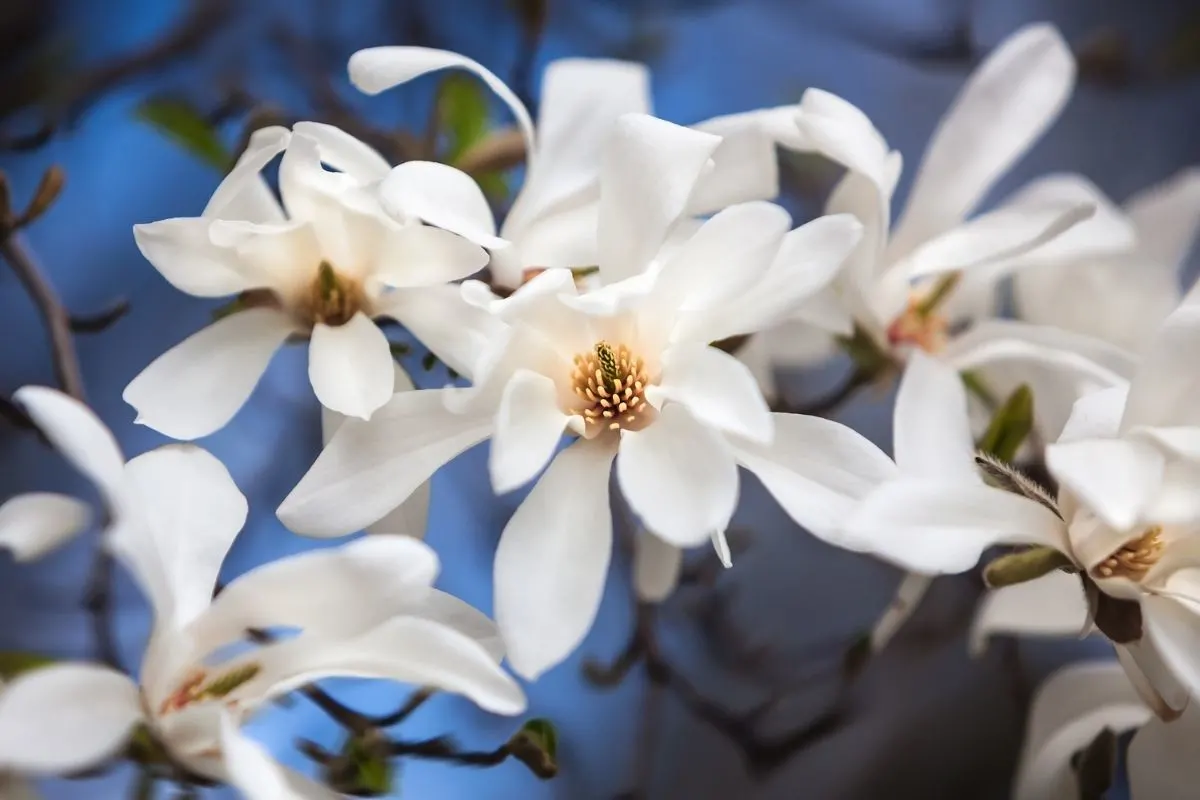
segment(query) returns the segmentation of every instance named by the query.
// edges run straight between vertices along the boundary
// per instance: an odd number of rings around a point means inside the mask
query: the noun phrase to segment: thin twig
[[[120,669],[120,662],[113,634],[110,599],[114,561],[112,556],[102,543],[97,548],[89,574],[87,588],[85,594],[84,605],[90,616],[94,645],[99,661],[116,669]]]
[[[317,706],[327,715],[341,726],[354,733],[364,733],[374,727],[371,720],[368,716],[349,708],[315,685],[310,685],[300,689],[301,694]]]
[[[517,735],[496,749],[489,751],[460,751],[452,738],[444,736],[411,742],[394,741],[387,744],[388,755],[416,757],[478,767],[497,766],[510,758],[517,758],[538,777],[544,779],[553,778],[557,773],[557,767],[554,761],[546,758],[544,753],[522,736]]]
[[[368,718],[373,725],[380,728],[388,728],[405,721],[408,717],[433,696],[435,690],[427,687],[418,690],[400,707],[396,711],[386,714]]]
[[[114,303],[108,308],[98,313],[87,315],[73,315],[69,317],[69,328],[76,333],[89,334],[102,332],[112,326],[129,312],[131,306],[127,300],[121,299]]]

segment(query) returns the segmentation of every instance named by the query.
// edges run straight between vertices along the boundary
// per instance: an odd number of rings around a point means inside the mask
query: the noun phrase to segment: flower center
[[[1092,569],[1093,577],[1100,578],[1124,577],[1138,582],[1146,573],[1159,559],[1164,548],[1164,543],[1161,537],[1162,530],[1160,526],[1150,527],[1139,537],[1127,543]]]
[[[345,324],[360,310],[364,309],[366,301],[362,288],[357,282],[338,274],[328,262],[322,261],[319,267],[317,275],[306,293],[300,298],[299,313],[306,324],[313,325],[320,323],[336,327]]]
[[[622,428],[639,429],[649,420],[644,394],[648,379],[643,358],[633,355],[625,345],[614,347],[606,341],[597,342],[592,351],[574,356],[575,369],[572,374],[573,390],[586,404],[581,411],[589,432],[603,429],[618,430]]]
[[[951,294],[961,279],[960,271],[946,274],[927,290],[911,292],[906,310],[890,324],[887,333],[889,343],[893,346],[906,344],[916,346],[930,353],[936,353],[944,347],[948,338],[949,320],[945,315],[936,313],[937,309]]]
[[[206,700],[223,698],[240,686],[255,677],[261,670],[261,665],[254,663],[247,663],[210,678],[207,670],[197,669],[192,672],[182,681],[177,689],[162,702],[159,709],[159,716],[178,711],[194,703]]]

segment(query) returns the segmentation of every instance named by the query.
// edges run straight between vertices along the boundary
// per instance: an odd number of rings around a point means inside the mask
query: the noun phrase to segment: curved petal
[[[1085,629],[1088,618],[1087,603],[1078,577],[1061,571],[1054,571],[1035,580],[991,590],[985,596],[977,611],[969,637],[969,646],[973,655],[980,655],[986,647],[987,640],[994,635],[1040,636],[1078,638]]]
[[[617,477],[623,495],[651,533],[678,547],[695,546],[708,540],[714,532],[727,528],[736,506],[738,494],[737,466],[729,446],[715,430],[699,421],[680,403],[668,403],[650,425],[641,431],[623,431],[616,466]]]
[[[376,150],[338,127],[324,123],[301,121],[292,126],[294,133],[308,137],[318,144],[321,161],[363,183],[383,180],[391,168],[386,159]]]
[[[774,433],[773,417],[753,375],[747,367],[735,357],[713,347],[694,345],[677,345],[664,353],[662,377],[658,385],[646,388],[647,400],[659,407],[664,400],[683,403],[697,420],[720,430],[736,434],[758,443],[769,443]]]
[[[307,633],[333,637],[356,636],[413,607],[421,607],[439,571],[438,557],[426,544],[406,536],[375,536],[362,538],[341,547],[306,552],[263,564],[231,581],[212,601],[208,611],[194,621],[188,633],[203,643],[200,649],[210,649],[241,637],[248,628],[295,627]]]
[[[1191,690],[1181,682],[1164,659],[1161,653],[1148,638],[1144,637],[1140,641],[1114,645],[1118,659],[1133,687],[1138,693],[1144,704],[1163,720],[1175,720],[1191,703]]]
[[[803,94],[795,120],[799,133],[798,149],[816,152],[845,167],[848,171],[859,174],[869,179],[876,189],[880,200],[886,204],[891,195],[892,176],[891,155],[887,142],[867,116],[853,104],[836,95],[820,89],[809,88]]]
[[[456,233],[416,223],[411,223],[389,233],[375,257],[375,262],[371,271],[372,276],[385,285],[400,288],[424,287],[446,283],[468,277],[482,269],[488,262],[487,252]]]
[[[390,317],[404,325],[410,333],[449,367],[469,379],[474,379],[481,359],[503,333],[504,323],[495,315],[464,300],[461,288],[456,285],[440,285],[388,292],[376,303],[379,315]]]
[[[47,666],[24,674],[6,686],[0,694],[0,769],[38,775],[61,775],[94,766],[118,751],[142,716],[138,688],[129,678],[106,667],[80,663]]]
[[[111,532],[111,546],[136,576],[152,602],[158,623],[180,628],[208,608],[224,558],[246,520],[249,506],[224,465],[208,452],[190,443],[163,446],[130,460],[125,472],[137,519],[116,525]]]
[[[366,420],[394,395],[394,361],[386,335],[360,310],[345,325],[331,326],[319,323],[313,329],[310,343],[308,372],[315,394],[322,405],[347,416]]]
[[[498,664],[505,658],[506,648],[496,624],[482,612],[460,599],[448,593],[430,588],[419,601],[405,607],[404,615],[418,617],[447,626],[479,643],[492,657]]]
[[[1025,26],[1006,39],[969,78],[931,138],[909,195],[906,209],[895,230],[889,250],[895,259],[911,251],[915,246],[954,227],[970,213],[990,188],[1048,128],[1067,101],[1074,83],[1075,67],[1071,49],[1052,25],[1042,23]]]
[[[244,734],[235,723],[231,715],[226,713],[221,715],[220,734],[220,747],[223,764],[228,776],[228,782],[248,800],[300,800],[303,796],[293,790],[283,769],[262,745]],[[337,797],[331,791],[329,797]]]
[[[119,493],[124,467],[124,459],[117,442],[112,433],[87,405],[55,389],[37,386],[25,386],[15,391],[13,398],[25,411],[55,449],[104,493],[106,500],[111,506]]]
[[[585,636],[598,610],[612,551],[612,521],[608,488],[614,450],[600,441],[579,440],[559,454],[506,525],[497,550],[494,567],[496,621],[506,643],[514,670],[531,681],[569,655]]]
[[[678,583],[682,562],[682,550],[647,532],[643,531],[637,533],[634,538],[633,580],[638,599],[644,602],[658,603],[666,599],[674,590]]]
[[[1200,666],[1195,657],[1200,647],[1200,615],[1195,603],[1166,596],[1149,595],[1142,598],[1141,603],[1145,628],[1151,645],[1175,679],[1194,697],[1200,693]],[[1165,687],[1154,685],[1161,695]]]
[[[401,221],[418,219],[428,224],[460,236],[478,245],[493,248],[506,246],[506,241],[496,236],[496,224],[490,205],[476,181],[467,174],[447,164],[425,161],[408,161],[393,168],[382,182],[379,189],[381,203],[386,212]]]
[[[1055,514],[1038,502],[988,486],[913,480],[898,480],[885,483],[869,494],[846,519],[842,536],[837,542],[852,549],[870,552],[912,571],[933,574],[958,573],[973,568],[987,548],[999,544],[1038,544],[1062,550],[1065,546],[1065,525]]]
[[[127,385],[121,397],[138,412],[136,421],[175,439],[193,439],[208,435],[223,427],[246,402],[275,352],[295,330],[294,322],[284,312],[266,308],[253,308],[230,315],[208,326],[157,358]]]
[[[344,423],[303,478],[282,503],[276,513],[288,528],[304,535],[327,537],[346,535],[376,521],[403,502],[441,466],[490,435],[494,424],[490,418],[447,410],[445,390],[424,390],[398,393],[366,422],[352,418]]]
[[[1130,530],[1153,499],[1161,486],[1165,462],[1162,452],[1147,442],[1121,439],[1092,439],[1051,445],[1046,448],[1045,456],[1047,467],[1061,485],[1067,488],[1085,505],[1110,526],[1119,531]]]
[[[894,456],[897,466],[906,477],[923,479],[977,484],[979,480],[974,462],[975,445],[970,426],[966,392],[958,372],[918,350],[911,355],[900,383],[894,413]]]
[[[390,619],[354,638],[329,638],[305,635],[260,648],[238,659],[233,666],[248,662],[260,665],[259,673],[226,696],[225,700],[248,709],[309,683],[329,677],[351,677],[384,679],[430,687],[466,697],[488,712],[507,715],[519,714],[527,708],[523,691],[480,643],[445,625],[417,617],[401,616]]]
[[[1020,762],[1014,784],[1013,800],[1055,800],[1079,795],[1079,787],[1071,762],[1074,755],[1107,728],[1118,733],[1143,724],[1151,714],[1133,689],[1120,666],[1112,661],[1071,665],[1059,670],[1040,686],[1033,700]]]
[[[670,228],[682,215],[692,191],[721,141],[719,137],[694,131],[647,115],[623,114],[616,122],[605,149],[602,164],[598,232],[600,274],[605,283],[613,283],[639,274],[647,269],[666,240]]]
[[[134,239],[141,253],[172,286],[188,294],[199,297],[223,297],[262,285],[255,277],[239,267],[237,250],[215,244],[210,235],[214,221],[207,218],[176,218],[134,226]]]
[[[1189,366],[1200,346],[1200,305],[1184,304],[1168,317],[1153,338],[1144,353],[1132,382],[1121,429],[1128,430],[1135,426],[1198,425],[1200,420],[1194,399],[1200,389],[1200,376]]]
[[[793,520],[820,538],[838,545],[842,526],[859,500],[881,482],[896,477],[897,470],[893,462],[873,444],[852,429],[839,423],[818,417],[775,413],[775,438],[771,445],[759,445],[743,440],[731,440],[737,462],[756,476]]]
[[[898,584],[893,598],[873,627],[870,633],[870,645],[872,653],[880,653],[916,611],[933,583],[934,577],[920,573],[906,573]]]
[[[1117,437],[1129,390],[1128,385],[1119,385],[1086,394],[1081,397],[1073,404],[1070,416],[1057,440],[1058,444],[1088,439]]]
[[[285,150],[291,138],[289,130],[280,126],[269,126],[252,132],[245,149],[239,157],[237,162],[214,192],[202,214],[205,219],[239,220],[256,223],[270,223],[281,222],[285,219],[279,204],[262,178],[261,172],[277,155]],[[246,213],[255,209],[257,213]]]
[[[603,59],[563,58],[550,61],[543,74],[538,123],[538,150],[527,166],[527,177],[503,225],[504,237],[519,241],[524,253],[532,223],[563,210],[565,205],[596,191],[604,146],[616,120],[624,113],[651,113],[649,70],[640,63]]]
[[[421,47],[385,46],[359,50],[350,57],[348,69],[351,82],[363,92],[374,95],[430,72],[451,68],[464,69],[478,76],[511,110],[525,138],[527,154],[535,151],[533,125],[526,109],[517,96],[495,75],[477,62],[453,52]]]
[[[1138,232],[1138,252],[1152,263],[1159,264],[1174,271],[1182,265],[1193,245],[1200,227],[1200,168],[1193,166],[1182,170],[1167,180],[1139,193],[1127,201],[1126,210]]]
[[[707,215],[734,204],[754,200],[771,200],[779,194],[779,167],[776,147],[778,143],[790,142],[794,137],[795,106],[781,106],[754,111],[724,115],[697,123],[691,127],[703,132],[721,135],[722,141],[713,155],[714,169],[698,181],[688,204],[688,213],[694,215]]]
[[[1129,783],[1132,799],[1147,798],[1154,800],[1187,800],[1195,793],[1195,788],[1200,782],[1200,761],[1195,756],[1196,744],[1200,739],[1200,707],[1193,701],[1179,719],[1168,723],[1156,718],[1151,719],[1132,737],[1127,752]]]
[[[70,538],[86,529],[92,519],[89,505],[69,496],[51,493],[29,493],[12,497],[0,506],[0,547],[10,550],[18,563],[36,559],[56,548]]]
[[[515,372],[505,386],[496,419],[489,457],[489,471],[494,490],[501,494],[511,491],[533,479],[552,458],[570,417],[560,409],[557,385],[545,375],[522,369]]]

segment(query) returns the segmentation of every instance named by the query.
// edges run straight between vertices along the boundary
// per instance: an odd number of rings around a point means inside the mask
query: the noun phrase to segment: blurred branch
[[[146,47],[74,75],[55,93],[41,125],[34,131],[20,135],[0,134],[0,149],[28,150],[42,147],[59,129],[71,127],[101,97],[123,83],[142,75],[158,72],[176,60],[192,54],[206,43],[221,27],[235,7],[234,0],[190,0],[185,14],[164,36]]]
[[[510,4],[519,20],[521,36],[518,46],[517,58],[510,79],[510,86],[532,115],[536,115],[536,105],[534,99],[534,68],[548,14],[550,0],[510,0]]]

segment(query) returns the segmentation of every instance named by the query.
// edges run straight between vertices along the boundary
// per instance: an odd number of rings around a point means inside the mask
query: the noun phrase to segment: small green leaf
[[[978,444],[978,449],[995,457],[1004,462],[1013,462],[1020,447],[1033,428],[1033,395],[1028,385],[1022,383],[994,413],[988,426]]]
[[[526,722],[522,728],[522,732],[529,737],[552,759],[557,759],[557,734],[555,726],[549,720],[542,718],[536,718]]]
[[[213,126],[189,104],[180,100],[167,98],[152,98],[142,103],[134,112],[137,118],[155,128],[199,160],[223,172],[227,170],[232,162],[232,157]]]
[[[960,372],[960,377],[969,394],[975,396],[990,411],[995,411],[998,401],[979,375],[975,372],[970,370]]]
[[[1057,569],[1074,568],[1074,564],[1066,555],[1051,547],[1038,546],[1001,556],[988,563],[984,570],[983,577],[987,586],[994,589],[1026,582],[1039,578]]]
[[[552,722],[543,718],[535,718],[527,721],[509,741],[507,746],[511,756],[519,760],[539,778],[546,779],[554,777],[557,773],[557,732]]]
[[[488,172],[475,176],[476,181],[486,196],[495,200],[501,200],[507,197],[509,193],[509,188],[507,179],[501,172]]]
[[[355,794],[366,796],[385,796],[393,791],[394,768],[385,751],[372,743],[353,736],[347,741],[344,753],[353,765],[354,776],[353,781]]]
[[[33,653],[14,651],[0,652],[0,678],[8,682],[22,674],[54,663],[54,660],[48,657]]]
[[[445,136],[446,147],[442,160],[452,165],[470,148],[485,138],[490,127],[488,102],[482,82],[463,74],[449,74],[439,85],[436,105],[439,128]]]

